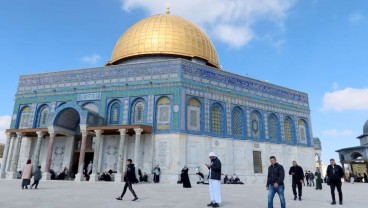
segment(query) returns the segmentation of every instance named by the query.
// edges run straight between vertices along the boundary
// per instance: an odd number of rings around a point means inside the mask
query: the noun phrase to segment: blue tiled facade
[[[174,59],[148,63],[128,64],[76,70],[21,76],[19,82],[13,114],[11,128],[19,128],[22,108],[29,107],[31,111],[26,128],[37,128],[40,114],[40,108],[47,106],[49,114],[47,121],[48,126],[56,124],[58,116],[63,110],[72,108],[78,111],[81,124],[86,124],[90,126],[111,125],[124,125],[133,124],[134,106],[138,100],[144,103],[143,124],[152,125],[155,134],[168,133],[184,133],[264,142],[283,143],[291,145],[308,146],[313,146],[308,95],[304,93],[263,82],[181,59]],[[189,115],[188,100],[195,97],[200,103],[198,130],[188,130]],[[221,132],[212,132],[211,110],[214,105],[218,105],[221,110]],[[277,119],[277,134],[279,138],[270,140],[267,120],[270,115],[274,115]],[[232,112],[235,108],[241,112],[241,134],[233,135],[234,127]],[[284,128],[284,121],[287,117],[292,121],[292,141],[285,141]],[[303,139],[299,128],[301,121],[305,121],[305,141]],[[251,117],[253,112],[257,112],[260,118],[258,122],[254,122]],[[119,117],[118,122],[113,123],[109,122],[114,113]],[[119,109],[114,111],[110,108],[114,102],[119,103]],[[251,133],[258,129],[260,138],[253,138]],[[167,124],[160,123],[169,118],[169,128],[161,127]],[[163,97],[168,99],[162,105],[158,104]],[[189,111],[195,115],[196,110]],[[160,107],[162,113],[157,112]]]

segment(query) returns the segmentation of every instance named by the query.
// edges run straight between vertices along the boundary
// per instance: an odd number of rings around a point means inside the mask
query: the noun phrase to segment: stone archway
[[[76,131],[79,129],[80,120],[81,120],[79,112],[76,109],[68,107],[59,112],[54,120],[53,125],[56,126],[64,128],[69,130]]]
[[[354,160],[357,160],[362,159],[362,154],[358,152],[355,152],[351,154],[351,158]]]

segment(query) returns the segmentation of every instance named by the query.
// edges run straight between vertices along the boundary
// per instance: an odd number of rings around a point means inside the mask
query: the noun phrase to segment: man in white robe
[[[211,203],[207,204],[207,206],[218,207],[221,203],[221,163],[214,152],[209,152],[209,157],[211,161],[210,165],[206,164],[209,170],[209,189],[210,193]]]

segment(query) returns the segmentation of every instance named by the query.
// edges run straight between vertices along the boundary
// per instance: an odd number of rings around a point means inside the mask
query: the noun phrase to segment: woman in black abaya
[[[191,188],[191,184],[189,179],[188,170],[189,170],[186,165],[185,165],[181,172],[181,181],[183,184],[183,188]]]

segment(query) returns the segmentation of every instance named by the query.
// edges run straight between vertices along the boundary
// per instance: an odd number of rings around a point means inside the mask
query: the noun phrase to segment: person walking
[[[297,194],[296,187],[298,187],[298,191],[299,201],[301,201],[302,191],[302,185],[304,177],[304,173],[302,167],[298,165],[296,161],[293,161],[292,164],[294,164],[290,167],[289,174],[290,175],[292,175],[292,188],[294,196],[294,200],[298,199],[297,198]]]
[[[134,197],[135,198],[131,201],[135,201],[139,199],[138,198],[135,192],[132,187],[132,183],[134,183],[138,182],[137,178],[136,177],[134,164],[133,164],[131,159],[126,160],[127,166],[126,172],[124,176],[125,184],[123,191],[120,197],[116,198],[118,200],[122,200],[127,190],[128,187],[130,190]]]
[[[23,171],[22,174],[21,178],[22,180],[22,189],[28,189],[28,185],[30,185],[30,180],[32,176],[32,168],[31,161],[32,160],[28,159],[25,166]]]
[[[185,165],[181,172],[181,179],[183,186],[183,188],[191,188],[191,185],[188,173],[189,170],[187,166]]]
[[[286,204],[284,196],[284,188],[285,190],[284,183],[285,173],[284,169],[282,165],[278,164],[275,156],[271,156],[270,158],[270,162],[271,164],[268,169],[268,173],[267,180],[266,189],[269,191],[268,196],[268,208],[273,208],[273,199],[276,193],[279,195],[280,200],[281,208],[286,208]]]
[[[159,183],[160,179],[160,170],[159,165],[155,165],[157,166],[153,169],[154,178],[153,179],[154,183]]]
[[[310,186],[313,186],[314,188],[315,184],[314,181],[315,177],[313,173],[310,171],[308,172],[309,174]]]
[[[307,186],[310,186],[309,177],[308,171],[306,171],[305,174],[305,178],[307,182]]]
[[[342,183],[341,179],[344,175],[344,173],[342,167],[336,164],[334,159],[330,159],[330,164],[327,168],[327,174],[329,182],[328,182],[330,186],[332,199],[332,203],[330,204],[334,205],[336,204],[335,195],[335,188],[337,189],[339,196],[339,204],[342,205],[343,203],[343,199],[342,188],[341,190]]]
[[[322,183],[323,181],[321,177],[321,173],[318,167],[315,173],[316,181],[316,190],[322,190]]]
[[[209,170],[209,189],[211,201],[207,206],[218,207],[221,202],[221,162],[218,158],[214,152],[209,152],[209,157],[211,161],[211,163],[206,165]]]
[[[39,167],[34,171],[33,175],[34,179],[34,183],[32,184],[30,188],[32,189],[34,185],[36,190],[37,188],[38,190],[38,185],[40,180],[41,180],[42,177],[41,166],[37,166]]]

